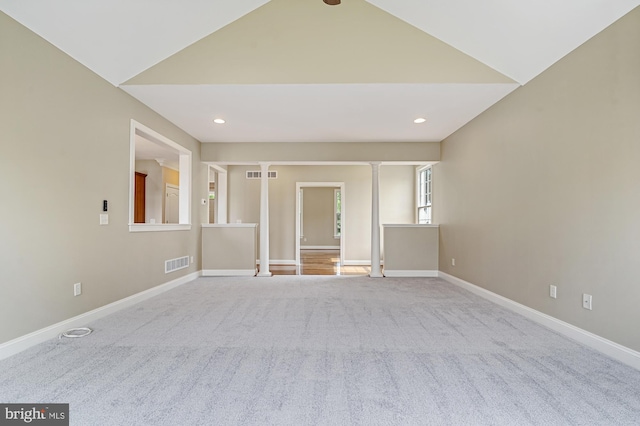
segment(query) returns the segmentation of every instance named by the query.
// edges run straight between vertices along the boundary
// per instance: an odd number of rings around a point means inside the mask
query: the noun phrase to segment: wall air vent
[[[246,174],[246,178],[249,179],[260,179],[261,177],[261,171],[247,171]],[[268,179],[277,179],[277,171],[268,171]]]
[[[178,270],[186,268],[189,266],[189,256],[185,256],[183,257],[177,258],[165,261],[165,273],[169,273]]]

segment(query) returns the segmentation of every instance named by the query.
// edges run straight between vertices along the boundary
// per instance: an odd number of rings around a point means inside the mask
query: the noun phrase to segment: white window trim
[[[433,171],[431,163],[430,165],[416,167],[415,188],[416,199],[415,218],[415,223],[419,225],[419,212],[422,207],[431,207],[431,218],[427,224],[432,224],[433,220],[432,213],[433,215],[433,205],[432,201],[433,197]],[[430,195],[431,201],[423,206],[421,203],[421,173],[427,169],[431,169],[431,188]]]
[[[191,181],[192,155],[191,151],[142,124],[132,119],[130,129],[130,176],[129,199],[129,232],[168,231],[191,230]],[[180,170],[179,179],[179,224],[166,224],[158,223],[154,224],[140,223],[134,223],[135,170],[135,146],[136,134],[144,135],[144,137],[152,139],[164,144],[178,151],[179,155],[179,166]]]
[[[303,214],[302,214],[304,210],[304,188],[300,188],[299,193],[298,191],[299,199],[299,216],[300,226],[299,224],[300,230],[300,238],[304,238],[304,221]]]
[[[338,234],[337,229],[337,193],[341,192],[340,188],[334,188],[333,204],[333,219],[334,235],[334,239],[340,239],[342,234]],[[342,227],[342,212],[340,212],[341,214],[341,229]]]

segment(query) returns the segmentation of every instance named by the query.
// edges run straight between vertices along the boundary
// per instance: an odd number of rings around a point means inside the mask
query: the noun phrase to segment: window
[[[432,170],[430,166],[418,170],[418,179],[417,186],[418,190],[417,203],[417,222],[420,224],[431,224],[432,218]]]
[[[341,213],[342,209],[341,202],[341,189],[334,189],[334,238],[341,238],[341,230],[342,226],[341,221]]]
[[[134,120],[131,120],[130,151],[130,193],[129,228],[130,232],[153,231],[186,230],[190,229],[191,172],[191,151],[159,134]]]

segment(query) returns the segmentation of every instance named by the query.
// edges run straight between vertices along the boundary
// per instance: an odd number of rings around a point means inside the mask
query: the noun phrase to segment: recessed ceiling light
[[[220,118],[213,119],[214,123],[219,124],[224,124],[225,122],[225,120]]]
[[[419,124],[426,122],[426,119],[424,118],[416,118],[414,121],[414,123]]]

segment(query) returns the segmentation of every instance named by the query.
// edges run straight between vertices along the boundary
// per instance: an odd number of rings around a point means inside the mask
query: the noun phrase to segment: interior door
[[[134,189],[134,223],[145,223],[145,216],[146,212],[145,208],[146,202],[146,179],[147,175],[143,173],[135,172]]]
[[[173,185],[167,184],[166,186],[165,209],[165,223],[170,223],[175,224],[179,223],[179,187]]]

